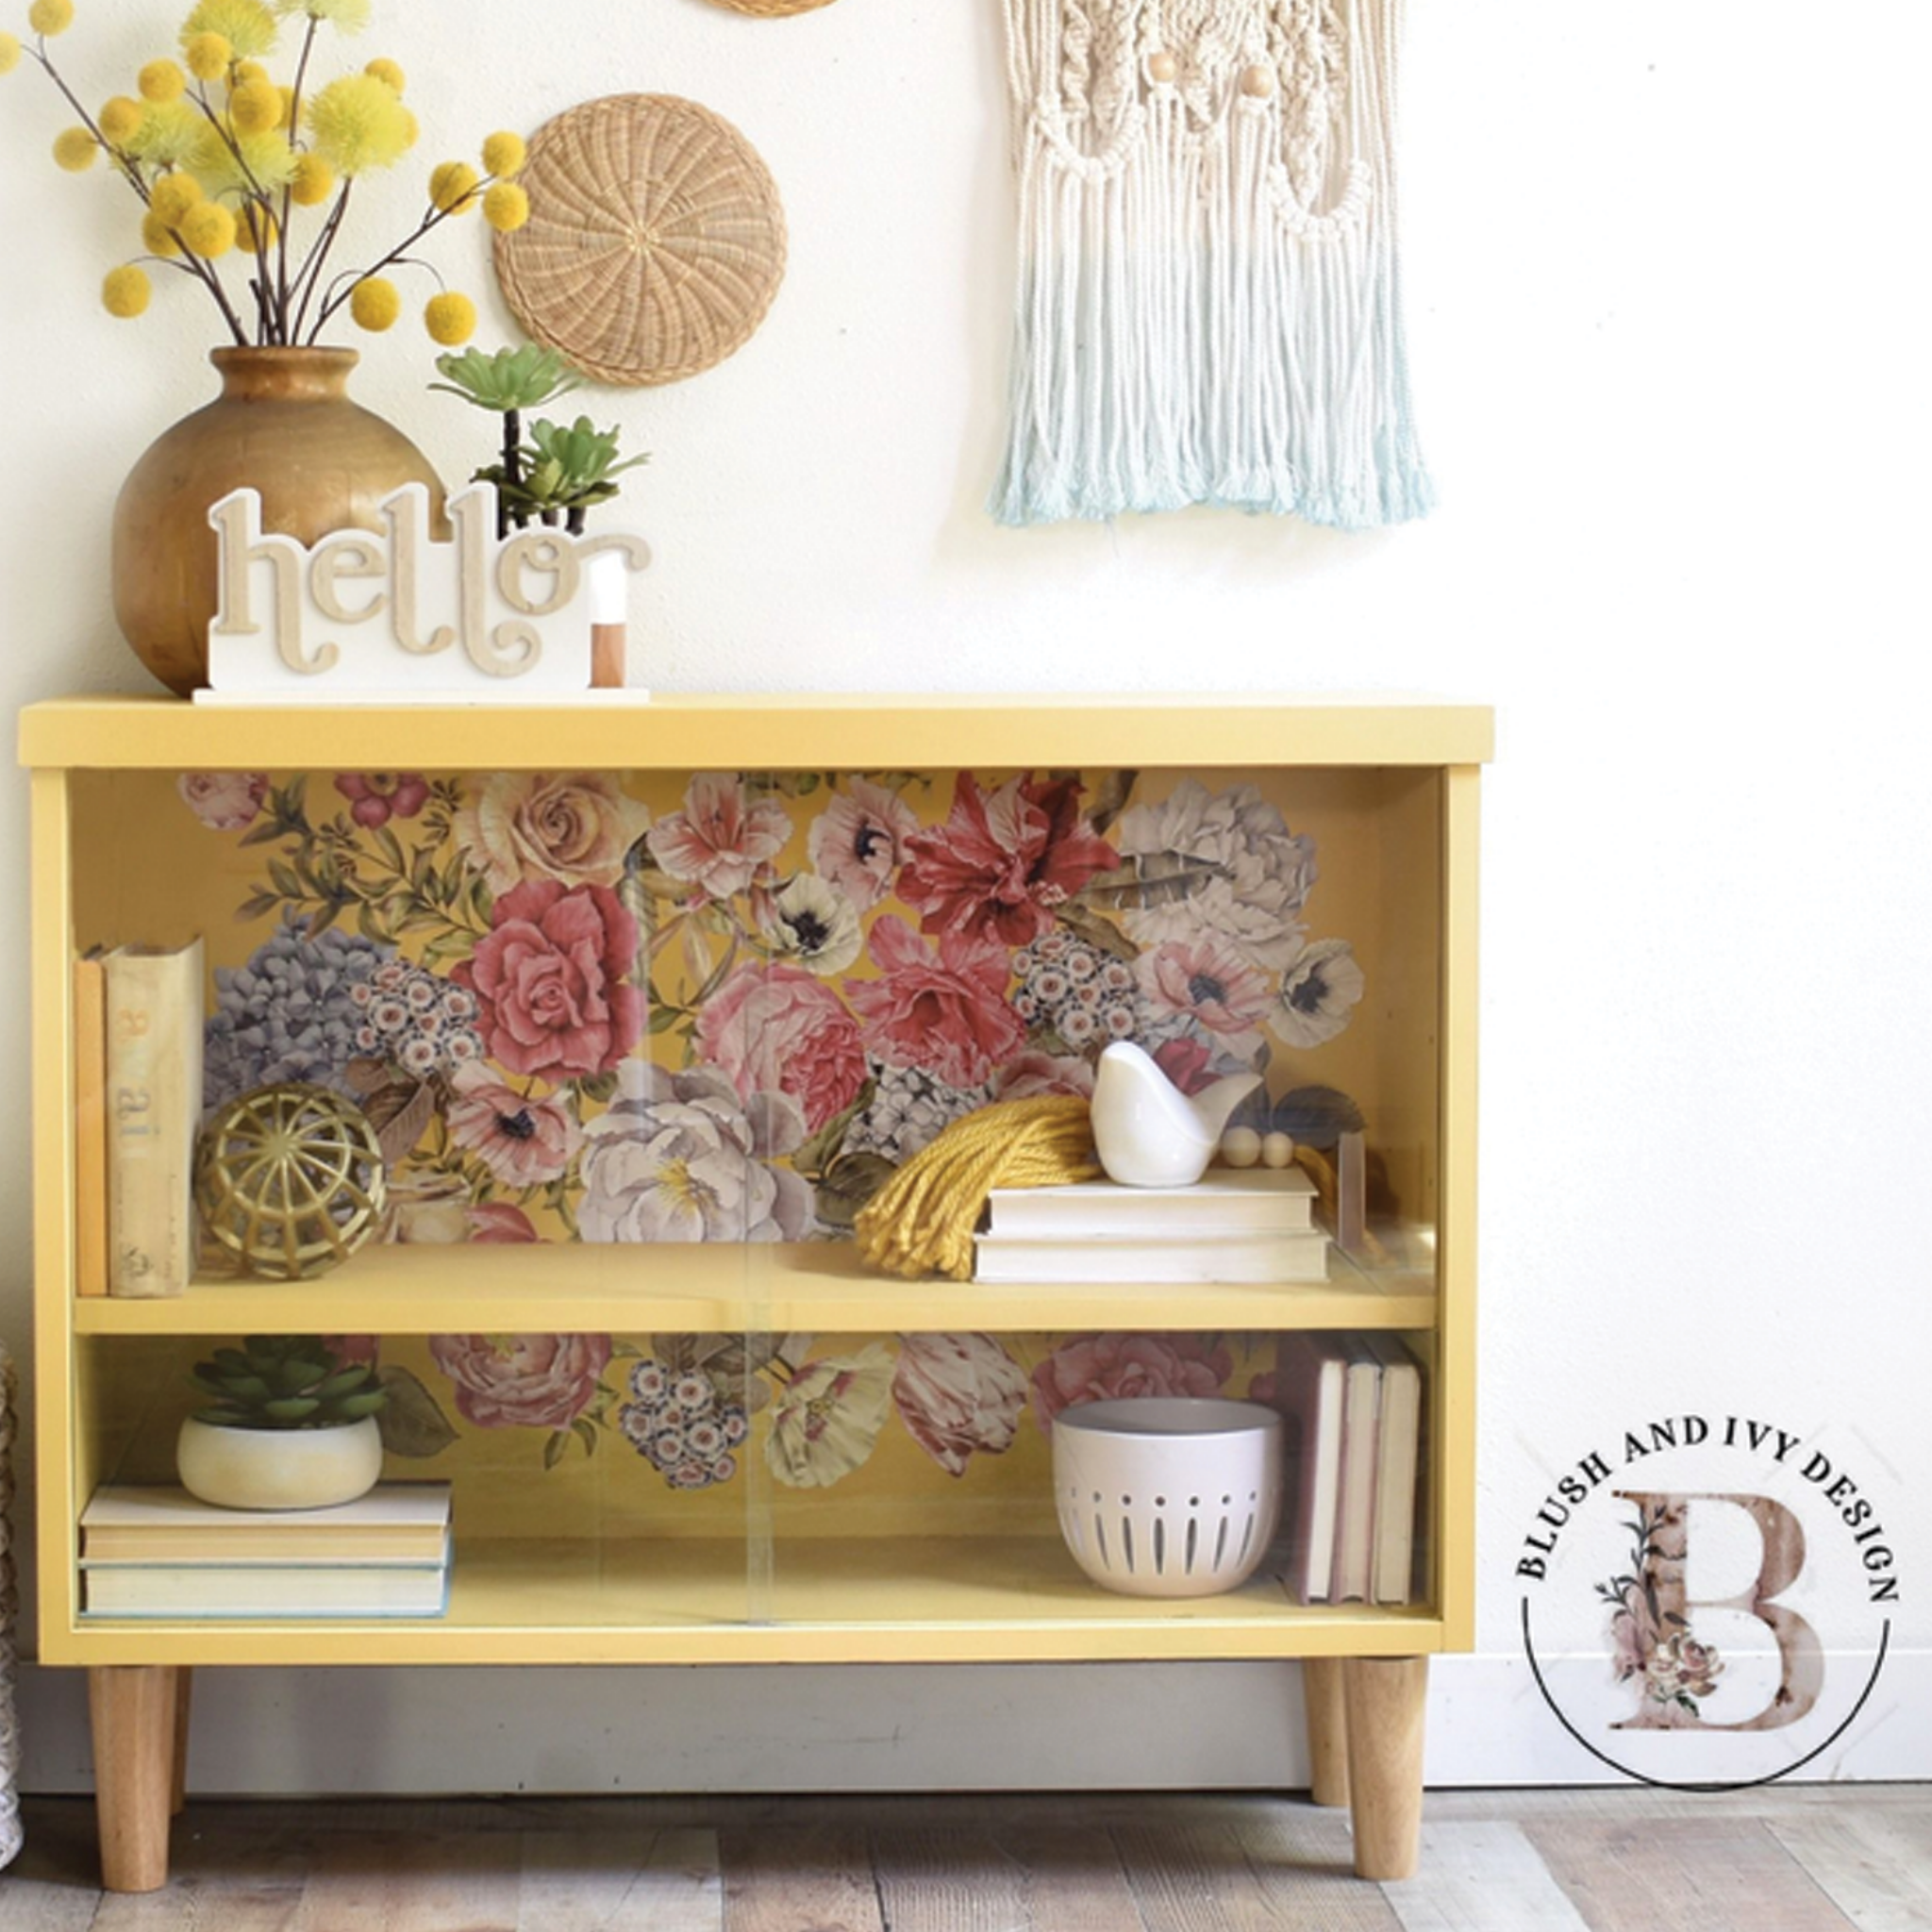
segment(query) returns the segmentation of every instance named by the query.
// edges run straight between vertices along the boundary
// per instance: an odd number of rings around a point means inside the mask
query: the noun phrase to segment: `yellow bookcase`
[[[1487,708],[1390,701],[1070,697],[891,698],[670,697],[646,706],[255,708],[99,697],[33,705],[21,717],[21,760],[31,771],[36,1327],[42,1658],[91,1671],[105,1859],[110,1887],[146,1890],[166,1876],[166,1823],[192,1667],[249,1664],[947,1662],[1250,1658],[1304,1659],[1320,1799],[1338,1802],[1353,1784],[1360,1870],[1386,1876],[1413,1860],[1425,1657],[1473,1641],[1477,783],[1493,734]],[[1369,985],[1339,1082],[1363,1104],[1404,1236],[1373,1264],[1335,1257],[1326,1283],[1280,1287],[1008,1286],[898,1281],[864,1272],[841,1241],[644,1243],[383,1244],[308,1285],[201,1276],[180,1298],[134,1301],[75,1297],[73,958],[89,944],[209,939],[212,966],[245,958],[252,936],[209,908],[231,905],[235,847],[179,837],[178,774],[345,771],[616,774],[661,819],[693,774],[925,774],[1131,773],[1149,793],[1181,781],[1257,784],[1322,831],[1323,891],[1368,957]],[[959,1330],[1009,1339],[1120,1331],[1224,1336],[1242,1359],[1264,1359],[1268,1336],[1304,1328],[1400,1330],[1424,1362],[1428,1392],[1419,1602],[1403,1607],[1298,1605],[1272,1574],[1228,1595],[1161,1605],[1090,1586],[1060,1546],[1041,1474],[1044,1440],[1021,1442],[1000,1476],[940,1477],[911,1451],[876,1457],[849,1493],[774,1488],[747,1442],[742,1479],[685,1511],[620,1480],[609,1455],[555,1482],[493,1439],[456,1452],[457,1550],[448,1616],[433,1620],[124,1621],[82,1616],[76,1563],[79,1511],[102,1480],[168,1480],[167,1441],[183,1404],[137,1392],[173,1387],[200,1342],[256,1331],[379,1337],[401,1361],[436,1335],[874,1337]]]

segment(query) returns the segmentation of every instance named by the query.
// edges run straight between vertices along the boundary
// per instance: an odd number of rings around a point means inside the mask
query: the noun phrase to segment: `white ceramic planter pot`
[[[372,1416],[347,1425],[313,1429],[268,1430],[218,1426],[191,1418],[184,1421],[177,1442],[177,1469],[182,1485],[198,1499],[223,1507],[269,1510],[319,1508],[354,1501],[374,1487],[382,1473],[383,1448],[378,1420]]]
[[[1058,1518],[1069,1550],[1090,1578],[1108,1589],[1136,1596],[1180,1598],[1211,1595],[1237,1588],[1256,1572],[1278,1525],[1283,1498],[1283,1425],[1280,1414],[1259,1404],[1216,1398],[1109,1399],[1062,1409],[1053,1422],[1052,1453]]]

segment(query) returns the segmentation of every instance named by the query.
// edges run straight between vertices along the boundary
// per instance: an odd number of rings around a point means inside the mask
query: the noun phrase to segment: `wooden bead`
[[[1264,65],[1255,64],[1247,67],[1241,73],[1240,83],[1242,93],[1252,98],[1265,99],[1273,94],[1276,83],[1273,71]]]
[[[1228,1166],[1236,1168],[1252,1167],[1262,1155],[1263,1143],[1260,1136],[1253,1127],[1236,1126],[1224,1132],[1220,1144],[1221,1157]]]
[[[1294,1143],[1291,1136],[1281,1132],[1271,1132],[1260,1141],[1259,1152],[1262,1162],[1271,1169],[1286,1169],[1293,1159]]]
[[[1178,77],[1178,61],[1173,54],[1165,51],[1158,51],[1147,58],[1146,71],[1150,80],[1158,84],[1173,84]]]

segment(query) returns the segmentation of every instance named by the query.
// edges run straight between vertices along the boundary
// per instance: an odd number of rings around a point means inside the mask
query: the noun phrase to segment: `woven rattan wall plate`
[[[495,238],[496,268],[507,301],[528,337],[557,349],[596,381],[621,386],[661,385],[710,369],[744,344],[768,311],[784,273],[787,230],[776,189],[760,158],[734,126],[705,108],[674,95],[608,96],[565,111],[537,132],[521,179],[530,197],[531,216],[523,228]]]
[[[809,11],[829,4],[831,0],[713,0],[716,4],[742,13],[764,17],[786,16]]]

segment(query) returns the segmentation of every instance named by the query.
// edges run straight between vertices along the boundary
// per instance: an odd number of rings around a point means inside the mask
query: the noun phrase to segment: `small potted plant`
[[[316,1337],[248,1337],[241,1348],[221,1348],[195,1367],[190,1379],[208,1402],[180,1425],[176,1464],[182,1485],[199,1499],[220,1507],[254,1509],[318,1508],[353,1501],[374,1487],[382,1473],[383,1446],[377,1417],[389,1399],[367,1363],[344,1363]]]

